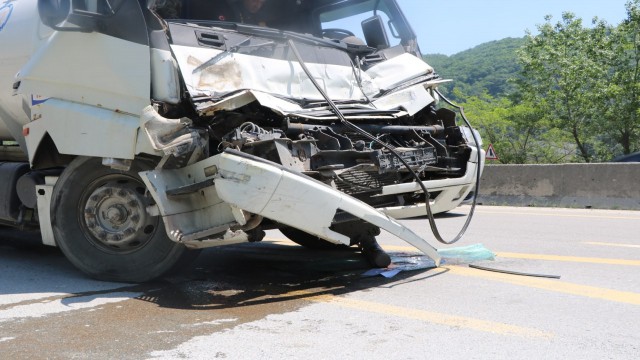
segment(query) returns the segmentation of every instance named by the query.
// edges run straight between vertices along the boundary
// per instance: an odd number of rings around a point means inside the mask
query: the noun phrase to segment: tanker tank
[[[38,13],[33,11],[37,6],[37,0],[23,0],[19,1],[0,1],[0,50],[0,99],[0,141],[7,141],[15,140],[25,149],[22,137],[22,127],[30,121],[27,113],[29,105],[22,96],[14,96],[14,86],[16,76],[42,42],[46,41],[53,31],[41,23]]]

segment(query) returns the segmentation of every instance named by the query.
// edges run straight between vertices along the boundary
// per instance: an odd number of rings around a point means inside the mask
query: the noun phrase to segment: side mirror
[[[52,28],[55,28],[68,18],[71,11],[71,4],[70,0],[38,0],[38,10],[42,23]]]
[[[75,31],[90,32],[94,30],[99,20],[108,17],[115,15],[125,0],[38,0],[38,9],[41,20],[44,24],[58,31]]]
[[[384,49],[389,47],[390,45],[386,31],[384,25],[382,18],[378,15],[376,15],[364,20],[361,24],[365,40],[368,46],[379,49]]]

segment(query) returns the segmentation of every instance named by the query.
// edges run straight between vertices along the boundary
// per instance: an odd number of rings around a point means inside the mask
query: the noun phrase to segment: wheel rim
[[[133,178],[120,175],[100,179],[100,183],[95,183],[90,186],[79,204],[80,224],[89,241],[96,246],[104,251],[121,254],[135,251],[145,246],[153,237],[159,222],[159,217],[151,216],[146,212],[146,207],[152,202],[145,195],[145,188],[139,181]]]

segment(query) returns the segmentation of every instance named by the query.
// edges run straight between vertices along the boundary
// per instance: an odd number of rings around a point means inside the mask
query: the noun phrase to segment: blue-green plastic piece
[[[495,254],[481,244],[477,244],[468,246],[437,250],[442,258],[441,264],[447,264],[451,265],[462,264],[469,264],[475,262],[495,259]],[[399,252],[388,252],[391,258],[392,262],[391,268],[407,271],[435,268],[436,266],[434,261],[425,255],[417,253]]]
[[[474,245],[444,249],[439,249],[438,252],[443,258],[442,264],[467,264],[479,261],[491,260],[495,260],[495,254],[481,244],[476,244]]]

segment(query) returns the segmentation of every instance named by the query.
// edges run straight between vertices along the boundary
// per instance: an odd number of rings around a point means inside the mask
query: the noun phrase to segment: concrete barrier
[[[486,165],[482,176],[478,201],[484,205],[530,206],[584,208],[617,209],[640,210],[640,163],[600,163],[596,164],[523,165]]]

